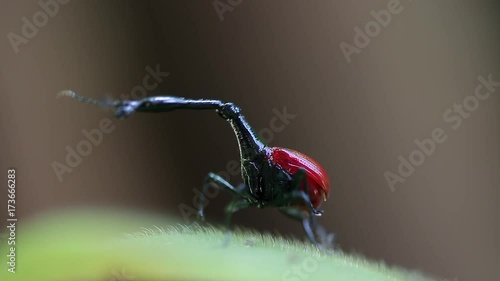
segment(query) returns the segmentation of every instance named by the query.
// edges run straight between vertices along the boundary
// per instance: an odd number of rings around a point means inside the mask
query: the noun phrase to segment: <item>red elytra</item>
[[[320,206],[322,201],[328,198],[330,187],[330,183],[328,175],[322,166],[310,157],[297,151],[291,149],[276,147],[272,147],[271,149],[270,157],[271,161],[293,175],[301,168],[305,169],[308,182],[310,201],[316,209]]]

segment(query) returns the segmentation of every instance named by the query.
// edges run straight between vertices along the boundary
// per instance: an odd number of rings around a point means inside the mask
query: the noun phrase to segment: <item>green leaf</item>
[[[341,252],[327,253],[320,251],[308,244],[269,235],[262,235],[256,232],[238,230],[234,233],[226,246],[222,245],[226,237],[226,233],[212,227],[187,227],[170,220],[149,214],[135,213],[99,209],[91,211],[66,211],[40,217],[28,222],[18,222],[16,232],[15,273],[8,272],[8,256],[11,247],[2,239],[0,253],[3,258],[0,280],[46,281],[92,280],[119,281],[166,280],[269,281],[303,280],[354,281],[434,280],[413,271],[411,272],[397,268],[390,268],[382,262],[373,262],[362,257]]]

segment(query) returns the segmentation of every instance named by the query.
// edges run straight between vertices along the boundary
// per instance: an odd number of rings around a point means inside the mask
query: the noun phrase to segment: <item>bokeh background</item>
[[[56,92],[68,88],[95,98],[132,96],[134,87],[143,85],[148,66],[170,73],[146,95],[166,93],[195,98],[214,98],[237,103],[257,131],[271,128],[270,122],[284,107],[295,117],[281,130],[265,135],[270,145],[289,147],[306,153],[321,163],[330,174],[332,185],[331,198],[324,204],[325,216],[320,221],[335,234],[342,249],[395,265],[424,271],[451,280],[500,280],[500,173],[500,87],[454,130],[443,119],[444,112],[474,93],[480,75],[500,81],[499,61],[498,4],[494,1],[400,1],[401,13],[392,15],[390,23],[348,62],[339,45],[343,42],[354,45],[355,27],[364,28],[373,18],[370,10],[381,11],[394,1],[249,1],[71,1],[62,5],[34,35],[15,49],[9,38],[9,33],[22,34],[23,16],[32,22],[35,14],[43,10],[38,1],[24,1],[2,1],[0,16],[0,126],[1,180],[6,183],[6,169],[17,168],[18,215],[21,222],[46,211],[85,206],[108,206],[151,211],[189,220],[195,217],[181,214],[180,206],[193,206],[194,191],[209,171],[232,171],[238,152],[235,138],[229,126],[214,113],[182,111],[162,114],[137,114],[124,121],[113,120],[109,112],[68,99],[56,99]],[[384,176],[385,171],[397,172],[399,154],[406,158],[416,148],[415,139],[430,138],[433,128],[442,127],[449,138],[410,176],[391,191]],[[249,209],[236,214],[233,221],[237,225],[303,238],[302,226],[285,218],[275,210]],[[102,118],[111,118],[113,130],[75,167],[59,180],[52,166],[55,161],[64,164],[68,146],[73,149],[86,138],[81,131],[98,129]],[[224,205],[231,199],[226,193],[210,200],[206,211],[208,220],[214,223],[222,222]],[[2,225],[6,219],[6,189],[0,192]],[[233,172],[230,181],[236,185],[242,180]]]

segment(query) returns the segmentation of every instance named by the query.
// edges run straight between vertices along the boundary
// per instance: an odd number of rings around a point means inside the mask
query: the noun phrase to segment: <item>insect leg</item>
[[[281,213],[282,213],[288,217],[297,220],[301,222],[306,233],[306,234],[311,242],[317,245],[318,244],[315,238],[314,232],[312,231],[311,224],[309,217],[304,211],[299,209],[295,207],[285,207],[279,209]]]
[[[304,191],[308,198],[309,198],[309,185],[307,180],[306,179],[306,171],[302,168],[297,171],[292,180],[292,191],[301,191],[301,184],[304,183]],[[315,216],[320,216],[324,213],[323,212],[322,210],[317,210],[312,204],[309,199],[309,205],[307,206]]]
[[[229,191],[234,194],[238,196],[243,196],[244,185],[240,185],[236,188],[220,176],[214,173],[209,173],[206,177],[203,183],[202,188],[202,192],[200,198],[201,201],[198,207],[198,219],[203,220],[204,218],[204,208],[206,204],[206,199],[205,195],[208,189],[211,185],[217,188]]]
[[[245,199],[235,199],[226,206],[225,211],[225,227],[227,231],[226,238],[223,242],[223,246],[227,246],[229,242],[232,231],[230,226],[231,220],[232,217],[234,213],[245,208],[252,206],[252,203]]]
[[[273,201],[273,205],[278,206],[289,206],[294,203],[301,202],[306,206],[305,214],[303,210],[301,210],[296,207],[293,207],[299,211],[304,213],[304,214],[300,216],[300,220],[302,221],[304,229],[308,237],[314,245],[321,246],[317,242],[311,228],[314,229],[314,232],[318,233],[319,227],[317,222],[315,216],[319,216],[323,213],[315,209],[312,203],[308,194],[308,184],[306,178],[306,173],[304,169],[300,169],[294,176],[292,180],[292,188],[290,192],[284,194],[277,200]],[[301,184],[304,183],[305,187],[305,191],[301,189]],[[302,216],[305,216],[306,221],[305,223]],[[299,219],[298,216],[294,218]]]

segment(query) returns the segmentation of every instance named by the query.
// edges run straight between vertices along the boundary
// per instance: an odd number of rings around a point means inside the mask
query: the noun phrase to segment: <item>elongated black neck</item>
[[[132,104],[135,111],[142,112],[164,112],[179,109],[203,110],[210,109],[215,110],[224,119],[230,123],[237,138],[239,147],[241,160],[251,160],[261,155],[265,147],[265,145],[257,136],[241,112],[240,108],[232,103],[226,103],[219,100],[208,100],[202,99],[196,100],[179,97],[165,96],[158,96],[156,97],[149,97],[139,101],[130,101],[138,104]],[[132,106],[124,100],[123,104],[118,106]],[[115,108],[115,114],[120,111],[120,108]]]
[[[93,104],[106,107],[113,109],[115,117],[123,119],[135,112],[166,112],[179,109],[202,110],[215,110],[223,118],[230,123],[237,138],[240,151],[240,155],[242,163],[246,160],[254,160],[258,157],[263,155],[266,147],[259,139],[245,118],[241,113],[240,109],[232,103],[228,103],[218,100],[196,99],[187,99],[182,97],[168,96],[163,96],[149,97],[139,100],[125,100],[101,101],[79,95],[70,90],[65,90],[58,93],[58,97],[67,96],[84,103]]]

